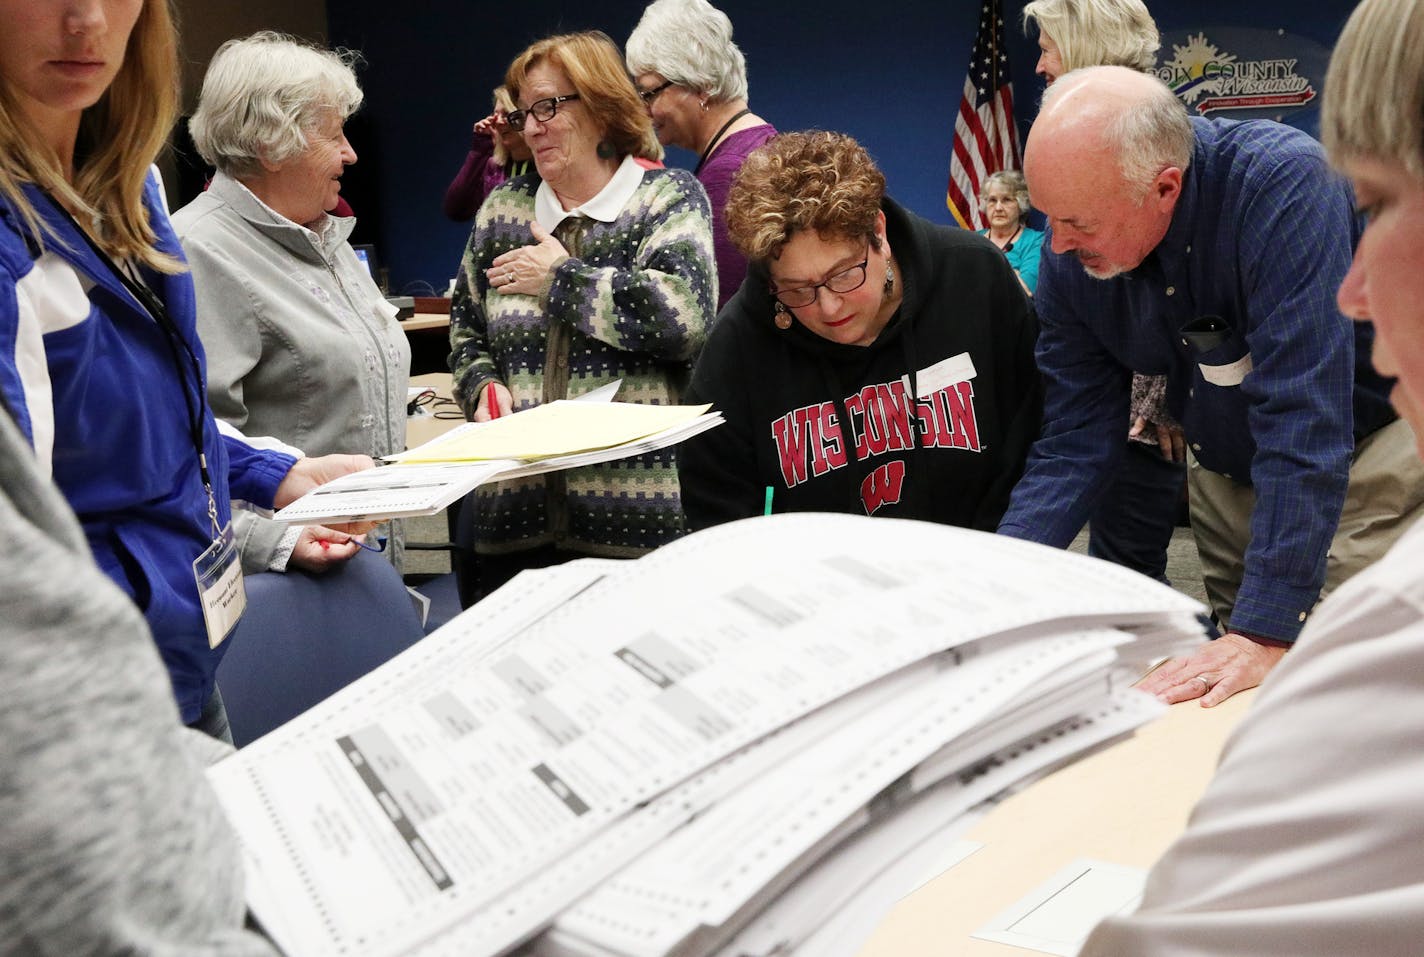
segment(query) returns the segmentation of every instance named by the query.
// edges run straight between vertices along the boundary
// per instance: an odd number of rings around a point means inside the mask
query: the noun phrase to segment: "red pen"
[[[486,408],[490,419],[495,419],[499,417],[500,413],[497,402],[495,387],[494,383],[490,382],[486,387],[485,393],[486,403]]]

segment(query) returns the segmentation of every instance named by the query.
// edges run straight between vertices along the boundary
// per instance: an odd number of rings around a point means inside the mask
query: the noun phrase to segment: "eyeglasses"
[[[811,305],[817,301],[820,288],[824,287],[837,294],[846,294],[863,286],[867,279],[868,251],[867,258],[858,264],[849,267],[827,278],[821,282],[789,289],[772,289],[774,297],[788,308],[800,308]]]
[[[533,103],[526,109],[517,109],[506,114],[505,119],[509,127],[516,132],[523,131],[529,114],[541,122],[547,122],[553,118],[557,111],[558,105],[565,102],[579,100],[580,94],[573,94],[551,97],[539,100]]]
[[[644,104],[650,106],[659,94],[674,84],[672,80],[666,80],[661,84],[651,89],[641,89],[637,92]]]

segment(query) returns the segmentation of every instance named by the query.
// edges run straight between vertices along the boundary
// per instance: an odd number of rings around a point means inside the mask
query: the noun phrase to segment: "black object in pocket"
[[[1224,319],[1215,315],[1204,315],[1191,320],[1184,324],[1179,331],[1184,345],[1189,345],[1198,356],[1204,355],[1226,343],[1232,337],[1232,328]]]

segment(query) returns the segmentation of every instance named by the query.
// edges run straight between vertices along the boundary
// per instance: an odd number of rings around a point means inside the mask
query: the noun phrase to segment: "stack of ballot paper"
[[[277,512],[275,519],[294,524],[330,524],[436,513],[484,482],[602,463],[650,452],[682,441],[722,422],[721,414],[709,411],[710,406],[656,406],[606,401],[611,392],[558,401],[482,423],[468,423],[417,448],[388,458],[393,464],[345,476],[316,489]]]
[[[840,515],[790,514],[740,522],[698,533],[633,562],[580,563],[517,579],[387,665],[209,772],[245,847],[251,910],[289,955],[619,955],[849,954],[886,908],[952,846],[957,821],[982,801],[1153,718],[1161,706],[1127,687],[1152,659],[1201,639],[1195,601],[1109,563],[993,535],[923,523]]]

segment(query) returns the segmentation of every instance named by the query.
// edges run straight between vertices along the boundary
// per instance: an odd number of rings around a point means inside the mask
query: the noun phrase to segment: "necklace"
[[[1001,251],[1006,254],[1012,250],[1015,243],[1021,234],[1024,228],[1021,223],[1006,244],[1000,247]]]
[[[728,119],[714,135],[701,155],[694,171],[694,176],[698,173],[722,138],[734,123],[751,112],[749,108],[744,108]]]

